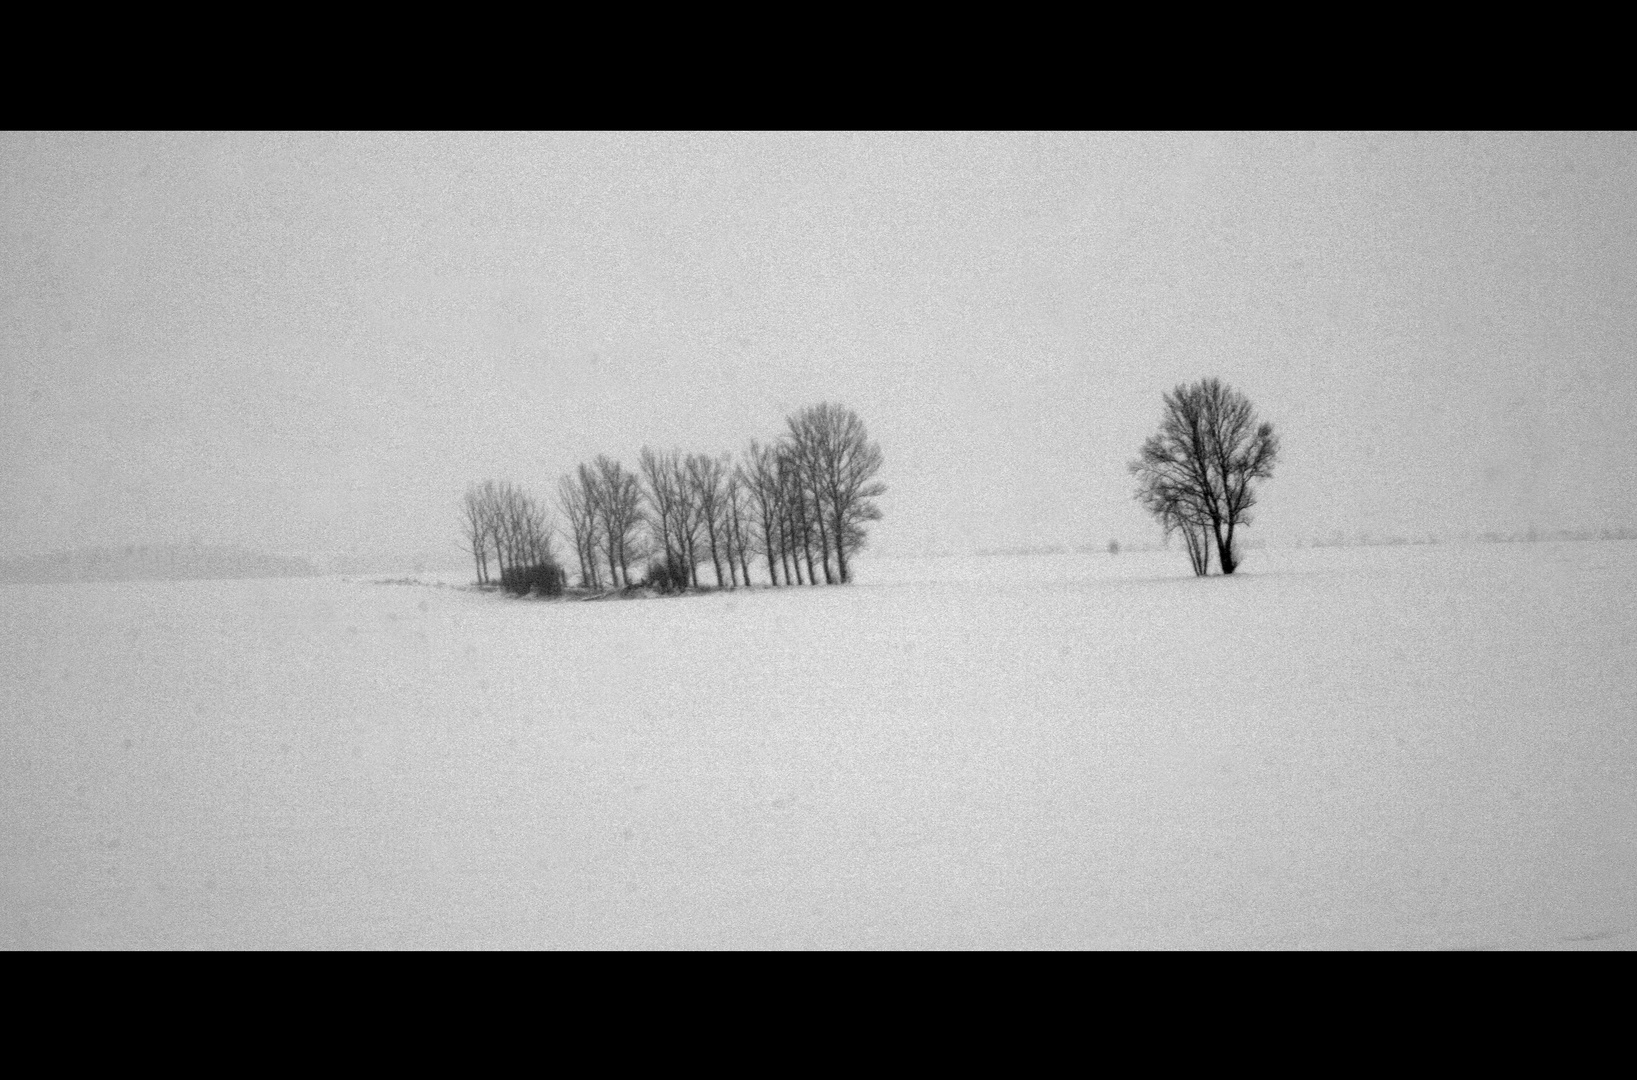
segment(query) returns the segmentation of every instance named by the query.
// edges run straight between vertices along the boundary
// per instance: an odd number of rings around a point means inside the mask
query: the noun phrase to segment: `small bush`
[[[687,587],[689,579],[686,565],[679,559],[667,560],[655,560],[650,562],[646,571],[646,585],[657,589],[663,593],[681,592]]]
[[[566,572],[556,562],[544,561],[525,566],[509,567],[502,573],[501,586],[516,596],[526,596],[532,592],[538,595],[552,597],[562,595],[566,582]]]

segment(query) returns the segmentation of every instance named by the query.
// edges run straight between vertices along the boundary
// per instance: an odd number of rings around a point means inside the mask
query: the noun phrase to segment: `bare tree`
[[[726,583],[722,570],[720,552],[724,530],[723,469],[720,460],[704,454],[688,455],[686,462],[688,483],[704,532],[714,570],[717,588],[724,587]]]
[[[801,561],[805,555],[807,569],[805,584],[816,585],[811,546],[812,531],[798,458],[788,443],[782,443],[778,453],[778,473],[780,480],[781,500],[785,508],[790,547],[798,584],[803,583]]]
[[[522,561],[521,548],[523,529],[521,494],[511,482],[503,481],[497,486],[494,507],[495,535],[500,556],[502,584],[507,583],[508,572],[516,569]]]
[[[1203,560],[1197,560],[1194,540],[1208,527],[1224,574],[1233,574],[1239,565],[1234,530],[1252,523],[1249,511],[1257,502],[1252,482],[1271,477],[1280,446],[1271,424],[1257,421],[1249,399],[1215,378],[1178,386],[1165,396],[1160,431],[1147,439],[1129,470],[1139,478],[1137,496],[1168,530],[1181,528],[1189,541],[1190,557],[1197,574],[1208,568],[1208,550]]]
[[[629,551],[640,516],[640,494],[637,478],[608,456],[598,455],[591,471],[582,466],[582,488],[588,484],[596,493],[595,507],[611,583],[617,587],[621,585],[629,586]]]
[[[500,484],[491,479],[484,481],[478,492],[478,499],[482,521],[482,545],[486,548],[493,547],[496,576],[503,578],[506,566],[505,527],[505,490],[509,485]]]
[[[863,523],[880,519],[881,513],[873,500],[885,492],[885,487],[873,478],[884,463],[880,447],[869,439],[865,426],[855,412],[839,405],[825,403],[807,408],[786,421],[802,450],[803,470],[813,494],[823,547],[835,549],[839,579],[844,583],[852,580],[847,558],[865,539]]]
[[[686,565],[690,584],[698,589],[698,553],[703,522],[702,509],[691,481],[687,458],[678,453],[671,456],[672,484],[677,502],[675,541],[680,558]]]
[[[534,567],[546,563],[555,564],[557,560],[552,535],[553,531],[547,507],[519,487],[515,492],[514,499],[516,550],[517,564],[526,567]]]
[[[1270,478],[1279,453],[1279,441],[1270,423],[1258,421],[1253,407],[1246,397],[1213,378],[1203,385],[1204,409],[1213,469],[1220,482],[1222,513],[1213,522],[1221,565],[1225,574],[1232,574],[1240,561],[1234,535],[1236,527],[1253,523],[1249,512],[1257,503],[1252,481]]]
[[[462,534],[469,552],[473,555],[478,584],[488,584],[487,563],[487,518],[481,489],[475,484],[468,486],[463,498],[461,520]]]
[[[782,516],[775,450],[752,440],[744,453],[742,462],[737,471],[743,476],[758,530],[758,547],[765,556],[771,583],[776,586],[780,584],[777,568],[783,557],[782,532]],[[789,563],[785,562],[787,584]]]
[[[1199,508],[1190,501],[1177,486],[1157,472],[1139,473],[1139,488],[1137,499],[1161,522],[1167,540],[1174,531],[1183,534],[1191,565],[1197,577],[1208,575],[1210,560],[1210,523]],[[1111,544],[1111,551],[1117,549]]]
[[[830,564],[830,541],[829,526],[821,504],[817,456],[817,444],[818,434],[812,423],[813,408],[805,408],[787,418],[786,444],[789,448],[797,475],[797,490],[802,501],[802,516],[810,533],[816,534],[820,552],[820,564],[824,573],[826,584],[833,584],[835,580]]]
[[[590,588],[602,589],[602,580],[598,562],[599,548],[606,548],[606,532],[604,510],[604,494],[599,473],[594,467],[582,462],[577,466],[575,474],[581,499],[591,524],[588,565],[591,572]],[[610,557],[610,578],[614,577],[614,561]],[[617,580],[612,580],[611,584],[618,585]]]
[[[618,538],[617,544],[622,578],[627,586],[631,585],[629,567],[631,560],[644,558],[647,552],[642,539],[642,498],[640,481],[637,475],[625,469],[616,462],[605,484],[613,509],[611,519]]]
[[[742,470],[732,464],[731,456],[724,456],[726,521],[729,544],[730,576],[736,556],[745,587],[750,587],[749,557],[755,546],[750,494]]]
[[[560,478],[558,489],[558,504],[569,526],[569,537],[575,548],[580,570],[580,580],[582,588],[591,588],[594,575],[595,543],[596,524],[594,515],[588,506],[576,476],[566,475]]]
[[[681,554],[683,519],[682,495],[677,488],[679,451],[660,456],[646,446],[641,450],[639,461],[642,479],[642,495],[647,507],[647,518],[651,532],[657,535],[663,555],[668,587],[677,584],[671,580],[686,564]]]

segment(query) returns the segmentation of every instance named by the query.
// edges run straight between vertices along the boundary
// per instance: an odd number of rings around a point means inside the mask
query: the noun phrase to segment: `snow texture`
[[[1610,542],[1253,551],[1241,575],[1195,580],[1178,552],[859,562],[857,585],[604,602],[527,602],[453,587],[332,578],[0,586],[0,948],[657,948],[1630,949],[1637,934],[1637,543]]]

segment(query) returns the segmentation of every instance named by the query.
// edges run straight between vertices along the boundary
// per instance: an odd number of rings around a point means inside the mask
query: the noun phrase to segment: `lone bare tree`
[[[1208,539],[1214,539],[1222,573],[1232,575],[1239,564],[1234,530],[1253,521],[1248,511],[1257,503],[1252,481],[1270,478],[1280,447],[1270,423],[1258,422],[1250,401],[1243,395],[1215,378],[1178,386],[1164,396],[1160,431],[1144,442],[1140,455],[1128,468],[1138,479],[1137,499],[1158,518],[1168,533],[1180,528],[1189,543],[1190,558],[1198,575],[1209,571]]]

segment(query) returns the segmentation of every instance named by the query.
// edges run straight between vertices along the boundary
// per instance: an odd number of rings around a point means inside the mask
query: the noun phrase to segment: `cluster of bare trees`
[[[1271,477],[1280,446],[1270,423],[1259,423],[1248,398],[1216,379],[1205,379],[1191,385],[1180,385],[1164,396],[1160,431],[1145,442],[1139,457],[1128,466],[1138,480],[1137,499],[1158,518],[1167,535],[1181,531],[1196,575],[1208,574],[1213,542],[1224,574],[1233,574],[1240,560],[1234,540],[1236,527],[1249,524],[1256,499],[1251,482]]]
[[[771,585],[850,582],[851,560],[866,540],[865,524],[882,516],[874,500],[886,490],[875,478],[883,457],[855,412],[829,403],[804,408],[786,418],[786,430],[769,444],[753,440],[739,456],[641,450],[636,473],[603,454],[560,479],[557,495],[565,539],[575,551],[581,587],[590,590],[652,586],[667,592],[700,587],[700,570],[708,563],[716,587],[751,585],[753,563],[762,562]],[[485,493],[514,489],[491,483],[468,492],[465,526],[480,582],[488,580],[486,530]]]
[[[564,577],[555,555],[552,528],[546,506],[514,483],[490,481],[469,486],[463,499],[461,524],[468,551],[473,555],[479,584],[497,583],[517,591],[561,592]]]

